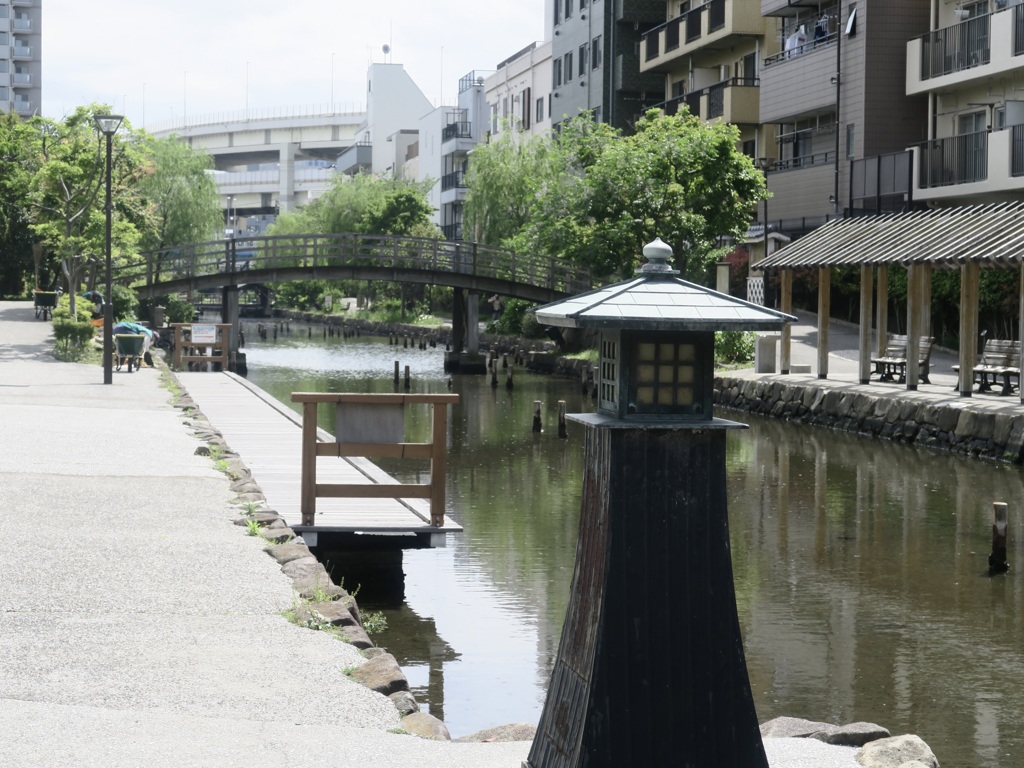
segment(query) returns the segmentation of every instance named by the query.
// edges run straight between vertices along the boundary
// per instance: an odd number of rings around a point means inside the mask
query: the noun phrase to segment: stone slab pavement
[[[55,362],[49,323],[35,319],[31,302],[0,302],[0,766],[6,766],[291,767],[352,766],[466,768],[520,768],[530,743],[437,743],[388,731],[399,727],[399,715],[389,700],[349,680],[343,671],[364,661],[357,650],[322,633],[295,627],[280,615],[293,604],[291,582],[255,540],[234,524],[227,478],[194,452],[199,444],[184,425],[156,369],[115,372],[113,385],[103,385],[100,366]],[[772,768],[856,768],[853,749],[794,739],[765,739]]]

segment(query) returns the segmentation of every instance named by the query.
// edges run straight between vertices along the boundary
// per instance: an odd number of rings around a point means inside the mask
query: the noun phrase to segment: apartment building
[[[914,199],[933,205],[980,203],[1018,199],[1024,188],[1024,5],[1021,0],[983,0],[979,2],[933,3],[930,30],[906,42],[906,92],[927,99],[928,139],[911,147],[913,158],[912,186]]]
[[[490,135],[496,135],[507,129],[532,134],[549,132],[552,125],[552,45],[550,41],[532,43],[498,64],[495,71],[484,80],[485,97],[489,106],[490,116],[488,128]]]
[[[42,98],[42,0],[0,0],[0,112],[6,113],[12,111],[26,117],[40,111]]]
[[[552,71],[552,102],[549,110],[554,126],[584,111],[590,111],[596,120],[628,131],[641,114],[663,100],[664,78],[659,74],[640,71],[640,45],[642,33],[662,20],[665,6],[664,0],[548,0],[546,5],[547,21],[547,38],[551,41]]]
[[[667,20],[642,35],[641,72],[664,73],[664,101],[658,105],[666,114],[676,114],[684,104],[690,113],[710,122],[734,123],[740,130],[742,150],[751,157],[775,157],[774,126],[763,124],[760,118],[760,70],[762,61],[774,58],[780,49],[773,22],[762,15],[760,0],[714,0],[705,4],[675,0],[666,4]]]

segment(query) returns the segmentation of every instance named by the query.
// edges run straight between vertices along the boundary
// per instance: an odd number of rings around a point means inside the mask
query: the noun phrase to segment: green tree
[[[22,295],[29,275],[33,270],[32,244],[35,239],[30,227],[30,212],[26,205],[32,170],[37,162],[40,138],[38,133],[15,113],[11,112],[0,116],[0,295]],[[40,287],[40,275],[36,272],[32,283],[33,287]],[[51,280],[44,279],[45,287],[50,287]]]
[[[105,138],[95,130],[93,116],[109,111],[104,105],[93,105],[78,108],[61,122],[37,117],[30,122],[40,134],[40,160],[29,185],[28,198],[33,233],[59,261],[74,308],[75,295],[81,286],[87,269],[98,267],[105,249],[105,216],[103,195],[105,176]],[[138,237],[137,223],[145,218],[133,189],[139,176],[140,150],[129,138],[131,127],[126,125],[114,138],[116,162],[112,166],[112,197],[117,215],[112,216],[112,250],[119,260],[134,252]]]
[[[585,121],[562,138],[562,155],[570,161],[558,184],[549,186],[536,205],[537,214],[527,229],[527,242],[534,248],[566,258],[601,275],[631,276],[644,245],[658,236],[674,248],[674,266],[688,279],[703,280],[709,264],[723,255],[725,238],[739,238],[746,231],[753,207],[766,195],[764,179],[750,158],[737,151],[738,128],[727,124],[708,124],[684,112],[668,117],[652,109],[637,124],[635,134],[609,139],[586,129],[586,116],[570,122]]]
[[[139,188],[145,208],[146,225],[139,245],[146,251],[208,240],[215,236],[222,223],[222,217],[216,184],[207,172],[213,167],[212,159],[206,154],[195,151],[185,143],[174,137],[160,139],[147,136],[144,143],[146,156],[139,182]]]

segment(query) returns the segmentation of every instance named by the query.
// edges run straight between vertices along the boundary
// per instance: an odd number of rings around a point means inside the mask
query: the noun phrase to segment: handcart
[[[53,309],[57,306],[58,292],[38,291],[34,291],[34,300],[35,316],[38,320],[41,316],[44,321],[51,318]]]
[[[143,334],[114,334],[116,370],[120,370],[122,366],[126,364],[129,373],[140,367],[147,337]]]

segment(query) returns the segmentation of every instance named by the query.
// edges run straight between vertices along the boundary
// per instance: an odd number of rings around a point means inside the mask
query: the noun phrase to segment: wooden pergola
[[[888,271],[891,265],[908,269],[907,350],[918,350],[920,337],[927,336],[931,326],[931,276],[933,269],[957,269],[961,270],[959,376],[958,391],[963,398],[972,395],[978,338],[979,280],[980,268],[1016,268],[1020,274],[1018,292],[1020,323],[1018,339],[1024,341],[1024,202],[1009,202],[833,220],[761,261],[757,267],[780,272],[781,311],[792,315],[792,278],[794,269],[818,269],[818,329],[817,374],[820,379],[828,378],[828,340],[831,270],[838,268],[860,267],[859,380],[867,385],[871,371],[871,350],[873,278],[876,282],[875,323],[877,334],[877,357],[884,355],[887,333]],[[916,390],[920,379],[918,354],[906,355],[906,389]],[[781,373],[789,374],[791,355],[791,327],[783,326],[781,344]]]

